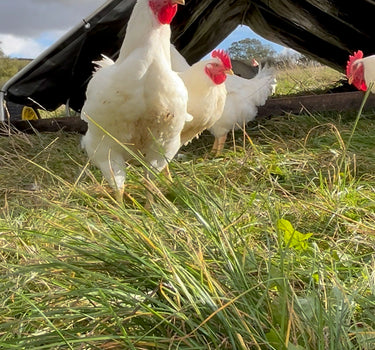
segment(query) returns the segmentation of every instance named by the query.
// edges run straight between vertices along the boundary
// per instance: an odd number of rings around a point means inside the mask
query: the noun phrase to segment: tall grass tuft
[[[375,141],[370,130],[374,123],[373,114],[362,115],[353,128],[353,116],[326,114],[274,118],[236,136],[236,151],[228,149],[221,158],[210,159],[191,148],[171,164],[173,184],[160,175],[154,181],[161,191],[155,194],[151,210],[144,207],[146,193],[142,169],[129,166],[126,199],[118,206],[97,170],[91,166],[77,146],[79,137],[61,134],[25,136],[21,134],[0,140],[1,176],[0,261],[0,348],[9,349],[280,349],[284,350],[321,349],[373,349],[375,345],[375,283],[374,264],[375,207],[374,154],[369,148]]]

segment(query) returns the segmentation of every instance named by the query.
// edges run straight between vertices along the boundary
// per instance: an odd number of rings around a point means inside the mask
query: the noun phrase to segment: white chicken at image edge
[[[365,91],[372,85],[371,92],[375,94],[375,55],[363,57],[363,51],[359,50],[350,55],[347,63],[346,70],[346,75],[348,79],[348,83],[354,85],[358,90]]]
[[[88,85],[86,95],[86,101],[82,109],[81,118],[88,123],[88,130],[82,139],[82,145],[93,163],[98,166],[109,183],[116,191],[116,198],[122,199],[126,177],[126,163],[133,158],[131,152],[141,157],[157,171],[161,171],[174,156],[180,147],[180,134],[184,124],[193,118],[187,112],[188,93],[183,81],[171,68],[170,53],[170,24],[177,10],[177,4],[184,4],[184,0],[137,0],[127,26],[126,34],[117,61],[106,65],[96,71]]]

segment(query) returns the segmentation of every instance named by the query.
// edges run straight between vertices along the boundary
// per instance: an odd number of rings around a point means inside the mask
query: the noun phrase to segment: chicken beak
[[[232,69],[229,69],[224,72],[228,75],[234,75],[234,73]]]
[[[350,76],[348,79],[348,83],[351,84],[352,84],[353,80],[353,76]]]
[[[181,5],[185,5],[185,0],[172,0],[172,3]]]

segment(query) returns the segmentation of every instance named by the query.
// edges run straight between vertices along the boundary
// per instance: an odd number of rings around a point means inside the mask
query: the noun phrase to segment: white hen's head
[[[186,4],[184,0],[149,0],[148,2],[151,9],[154,14],[157,18],[161,25],[162,24],[170,24],[174,17],[177,11],[178,4],[182,5]]]
[[[231,60],[228,54],[223,50],[214,50],[211,55],[212,59],[208,60],[208,62],[205,67],[205,72],[213,82],[217,85],[224,83],[226,79],[227,74],[233,74]]]

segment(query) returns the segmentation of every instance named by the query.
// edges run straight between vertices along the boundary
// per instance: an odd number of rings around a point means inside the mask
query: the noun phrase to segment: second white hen
[[[225,81],[226,96],[223,111],[219,117],[215,117],[216,121],[212,125],[207,127],[210,132],[215,136],[215,141],[212,149],[218,154],[223,149],[227,134],[233,128],[240,126],[254,119],[258,112],[258,106],[264,105],[266,101],[273,91],[275,82],[274,69],[265,67],[259,70],[257,75],[251,79],[245,79],[236,75],[228,75]],[[188,71],[190,66],[185,59],[172,44],[171,47],[171,55],[172,69],[179,71]],[[191,106],[192,102],[189,97],[188,108],[192,111]],[[185,125],[183,132],[189,128],[189,124]],[[196,116],[192,112],[195,121]],[[199,103],[199,99],[195,100]],[[201,106],[196,107],[201,109]]]
[[[186,61],[180,53],[171,44],[171,53],[172,69],[178,71],[188,91],[188,112],[193,116],[193,120],[185,125],[181,133],[181,145],[186,144],[194,138],[199,136],[202,132],[213,125],[221,117],[224,107],[227,93],[224,82],[225,82],[228,74],[233,75],[230,57],[222,50],[216,50],[212,52],[211,58],[197,62],[191,66]]]

